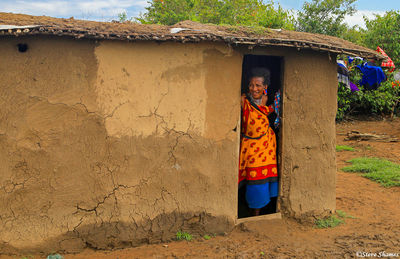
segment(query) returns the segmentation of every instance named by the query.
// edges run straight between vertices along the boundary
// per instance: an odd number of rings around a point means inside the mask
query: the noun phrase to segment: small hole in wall
[[[23,53],[27,51],[28,49],[28,45],[24,43],[19,43],[18,45],[17,43],[18,51],[22,53]]]

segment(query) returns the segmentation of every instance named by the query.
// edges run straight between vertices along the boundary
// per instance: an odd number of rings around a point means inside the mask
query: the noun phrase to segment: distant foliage
[[[381,85],[377,90],[369,91],[362,91],[353,93],[342,84],[339,84],[338,93],[338,104],[337,119],[340,120],[349,115],[365,114],[363,115],[392,115],[400,114],[400,84],[393,79],[393,74],[386,72],[388,80]],[[379,45],[391,58],[396,66],[400,66],[400,11],[388,11],[383,16],[375,14],[375,18],[371,19],[364,18],[367,29],[356,27],[351,28],[342,34],[342,37],[357,44],[365,46],[372,49],[376,49]],[[351,82],[357,83],[362,76],[353,71],[350,75]]]
[[[272,0],[266,3],[261,0],[150,0],[150,6],[146,8],[146,12],[135,20],[145,24],[159,24],[172,25],[185,20],[190,20],[202,23],[222,24],[231,25],[262,26],[272,28],[282,28],[294,30],[294,19],[290,12],[283,9],[279,4],[276,9]]]
[[[340,37],[346,32],[347,26],[344,22],[345,16],[354,14],[356,10],[354,4],[355,0],[313,0],[310,2],[304,2],[302,9],[298,14],[296,29],[300,31],[316,33],[323,34]]]
[[[187,20],[192,16],[193,9],[195,4],[195,0],[154,0],[150,1],[149,0],[150,6],[146,8],[146,12],[136,19],[140,22],[146,24],[159,24],[172,25],[180,21]]]
[[[119,13],[118,16],[118,20],[121,22],[125,22],[129,20],[126,12],[121,12],[123,13]]]
[[[358,45],[365,46],[367,46],[365,41],[366,35],[366,30],[356,25],[350,28],[346,28],[348,29],[342,33],[341,37],[344,39],[354,43]],[[376,48],[377,47],[373,48],[376,49]]]
[[[364,18],[367,28],[365,36],[365,42],[366,46],[372,49],[376,49],[377,46],[380,46],[391,58],[394,62],[396,64],[400,65],[400,11],[388,11],[384,16],[376,15],[374,19],[367,19],[365,16]]]

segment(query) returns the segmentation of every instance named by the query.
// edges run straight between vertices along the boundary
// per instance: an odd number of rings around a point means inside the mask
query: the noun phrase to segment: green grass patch
[[[212,239],[211,238],[211,236],[207,235],[205,235],[202,237],[206,240]]]
[[[321,228],[319,229],[326,228],[332,228],[345,223],[345,219],[348,218],[356,219],[352,216],[341,210],[336,210],[336,211],[335,215],[332,215],[326,218],[321,219],[317,219],[315,222],[315,228]]]
[[[179,241],[183,240],[190,241],[193,239],[192,235],[186,232],[178,231],[176,234],[176,239]]]
[[[336,210],[336,214],[341,218],[345,219],[346,218],[350,218],[355,219],[355,217],[350,215],[345,212],[341,210]]]
[[[336,150],[337,152],[346,151],[355,151],[355,149],[353,147],[344,145],[336,145]]]
[[[372,158],[364,157],[362,158],[357,158],[347,161],[353,165],[342,168],[342,171],[347,172],[357,172],[362,173],[362,176],[377,182],[381,184],[382,186],[387,187],[400,186],[400,165],[383,159],[377,158]]]
[[[344,223],[344,220],[339,218],[334,215],[332,215],[328,217],[323,219],[317,219],[315,222],[315,227],[318,228],[322,229],[323,228],[332,228]]]

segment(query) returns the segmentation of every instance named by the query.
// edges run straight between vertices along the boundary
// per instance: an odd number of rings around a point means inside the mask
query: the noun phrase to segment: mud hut
[[[282,91],[282,122],[279,132],[279,157],[280,191],[275,217],[302,217],[325,214],[335,210],[335,122],[337,83],[336,54],[346,54],[378,59],[383,58],[373,51],[334,37],[280,30],[261,31],[249,28],[203,25],[187,21],[173,26],[107,23],[0,13],[0,251],[7,253],[30,251],[52,252],[56,251],[75,252],[87,247],[105,249],[171,240],[177,231],[186,230],[195,234],[227,232],[243,219],[238,219],[238,167],[240,123],[240,98],[244,68],[264,62],[273,69],[274,85]]]

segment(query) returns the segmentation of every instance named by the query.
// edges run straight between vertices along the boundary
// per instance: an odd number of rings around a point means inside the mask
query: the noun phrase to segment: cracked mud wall
[[[52,252],[57,251],[75,252],[87,247],[106,249],[170,240],[178,230],[189,230],[195,234],[224,232],[232,227],[236,214],[236,193],[238,150],[238,132],[233,131],[238,122],[241,72],[241,56],[226,46],[217,44],[197,44],[101,42],[43,37],[37,38],[25,37],[21,38],[3,38],[0,42],[0,52],[3,59],[0,63],[0,172],[0,251],[7,253],[26,251]],[[28,43],[29,49],[24,53],[17,52],[16,43]]]

